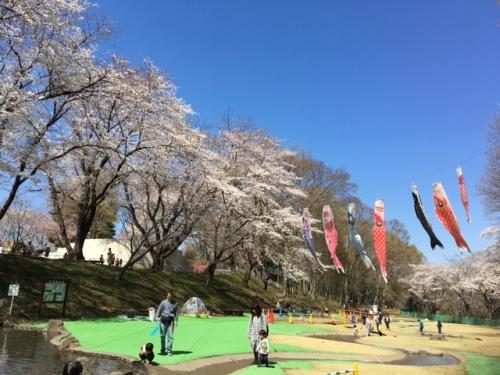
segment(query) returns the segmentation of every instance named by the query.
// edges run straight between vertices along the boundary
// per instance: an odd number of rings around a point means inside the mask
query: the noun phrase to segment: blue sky
[[[411,235],[411,241],[431,260],[447,260],[458,253],[453,241],[434,216],[431,191],[434,180],[443,182],[465,237],[474,252],[482,249],[486,243],[479,236],[480,231],[489,224],[476,191],[483,169],[486,147],[486,126],[500,110],[500,7],[493,1],[434,0],[416,1],[372,1],[210,0],[175,0],[139,2],[135,0],[100,0],[97,12],[107,17],[114,24],[115,34],[101,47],[137,62],[146,56],[170,75],[179,89],[178,94],[195,109],[199,121],[214,122],[229,106],[235,115],[252,118],[256,124],[290,145],[297,144],[333,168],[345,167],[359,186],[358,194],[365,203],[372,205],[375,199],[384,198],[387,219],[396,218],[403,222]],[[418,186],[428,215],[438,236],[445,245],[445,250],[430,251],[427,237],[414,215],[410,190],[412,182]],[[471,206],[472,224],[467,224],[459,196],[455,168],[459,164],[463,168]]]

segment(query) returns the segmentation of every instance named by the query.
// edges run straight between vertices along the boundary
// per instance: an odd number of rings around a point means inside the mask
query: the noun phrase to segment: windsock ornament
[[[466,189],[464,181],[464,178],[461,167],[457,167],[456,171],[458,179],[461,200],[465,210],[467,218],[467,222],[469,223],[471,222],[470,215],[468,198]]]
[[[454,214],[451,206],[446,194],[444,188],[440,182],[435,182],[433,185],[433,198],[435,206],[435,213],[438,219],[448,232],[451,234],[455,241],[458,248],[462,251],[466,251],[471,252],[468,245],[462,236],[456,218]]]
[[[325,238],[326,243],[331,256],[332,262],[337,272],[342,271],[342,273],[345,273],[343,266],[340,260],[336,255],[337,241],[337,230],[336,232],[334,217],[331,209],[329,205],[325,205],[322,212],[323,220],[323,226]]]
[[[385,233],[384,210],[384,204],[382,200],[376,200],[373,215],[374,222],[373,225],[373,244],[376,255],[379,262],[380,267],[383,279],[387,284],[386,259],[386,248]]]
[[[310,221],[311,216],[309,211],[307,207],[303,209],[302,224],[302,232],[304,240],[311,253],[318,263],[321,265],[321,264],[318,259],[317,255],[313,242]]]
[[[356,253],[358,257],[362,260],[367,269],[373,269],[375,272],[375,268],[368,255],[364,247],[363,242],[361,236],[357,232],[355,228],[356,217],[355,210],[355,203],[349,203],[347,208],[348,218],[348,223],[349,243]]]
[[[431,248],[433,249],[437,246],[444,248],[443,244],[442,244],[433,231],[432,227],[424,211],[423,205],[421,200],[420,195],[415,184],[412,187],[412,195],[414,203],[414,207],[416,215],[422,226],[429,236],[430,240]]]

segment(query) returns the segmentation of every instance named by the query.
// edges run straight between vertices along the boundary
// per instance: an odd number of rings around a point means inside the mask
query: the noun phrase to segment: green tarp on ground
[[[465,357],[467,361],[466,366],[466,370],[468,375],[496,375],[500,374],[500,359],[491,357],[483,356],[471,353],[460,353]]]
[[[155,355],[155,361],[161,364],[172,364],[200,358],[229,354],[248,353],[250,358],[250,347],[246,336],[249,316],[242,317],[219,317],[204,319],[181,317],[174,333],[173,357]],[[151,337],[150,332],[156,323],[142,320],[108,319],[69,321],[64,323],[67,330],[78,339],[83,348],[99,352],[123,355],[137,358],[139,347],[147,342],[153,342],[157,354],[160,349],[160,336]],[[284,322],[279,322],[270,325],[271,334],[294,335],[305,333],[324,332],[324,327],[288,324]],[[275,350],[282,351],[309,352],[308,350],[290,345],[273,345],[271,340],[271,345]]]

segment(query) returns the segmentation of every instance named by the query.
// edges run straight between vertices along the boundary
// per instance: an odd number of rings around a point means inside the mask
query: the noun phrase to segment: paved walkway
[[[191,373],[211,375],[214,374],[225,374],[251,365],[252,357],[252,353],[242,354],[221,356],[199,359],[181,363],[165,366],[148,366],[148,369],[152,375],[190,374]],[[384,357],[384,361],[382,361],[376,356],[361,356],[357,354],[314,353],[281,352],[279,353],[273,353],[270,357],[270,361],[299,360],[320,360],[343,361],[371,362],[380,363],[404,359],[407,356],[402,352],[398,352]]]

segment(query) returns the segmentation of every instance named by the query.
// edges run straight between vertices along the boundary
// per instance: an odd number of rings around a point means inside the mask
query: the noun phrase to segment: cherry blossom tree
[[[295,233],[299,233],[300,221],[299,213],[290,205],[294,197],[305,195],[297,186],[298,178],[286,160],[290,153],[278,141],[259,130],[234,126],[220,131],[217,137],[213,138],[212,150],[218,154],[218,167],[210,177],[217,189],[214,195],[216,202],[209,210],[196,229],[196,238],[208,261],[207,272],[207,283],[211,283],[218,265],[232,258],[237,254],[262,244],[262,236],[279,239],[283,237],[280,230],[288,226],[295,228]],[[256,242],[248,241],[252,237]],[[269,252],[272,257],[276,254]],[[291,258],[294,254],[288,254]]]
[[[153,155],[159,159],[173,149],[180,149],[187,143],[186,132],[189,132],[185,117],[191,111],[175,94],[175,88],[170,80],[148,61],[142,69],[130,66],[127,61],[116,57],[111,65],[105,68],[108,72],[106,80],[100,83],[96,95],[83,96],[68,115],[68,121],[71,125],[66,138],[74,147],[74,151],[52,164],[50,172],[46,174],[51,192],[51,201],[54,212],[59,218],[58,223],[60,232],[64,233],[65,227],[64,220],[59,214],[61,202],[65,199],[73,200],[76,204],[76,235],[74,249],[70,246],[67,236],[62,236],[70,257],[83,260],[82,248],[98,207],[114,189],[132,173],[148,155]]]
[[[5,216],[4,220],[0,221],[0,243],[10,243],[14,248],[22,248],[32,250],[42,250],[49,246],[49,242],[47,233],[55,228],[55,224],[51,219],[49,215],[29,207],[26,201],[21,200],[17,200],[12,206]]]
[[[152,256],[153,261],[152,268],[156,270],[163,270],[166,259],[178,249],[180,245],[190,237],[196,224],[206,212],[212,202],[215,189],[214,185],[208,182],[207,176],[214,169],[210,157],[203,148],[203,136],[196,132],[192,132],[190,141],[180,149],[175,149],[168,155],[143,161],[126,180],[122,182],[121,190],[122,208],[122,217],[125,222],[123,235],[131,242],[132,256],[125,268],[133,265],[148,253]]]
[[[475,253],[461,259],[457,259],[445,264],[424,264],[415,266],[412,274],[406,279],[411,291],[414,295],[430,313],[435,313],[439,310],[469,316],[486,316],[490,319],[495,319],[500,312],[500,251],[497,243],[483,252]]]
[[[7,188],[7,194],[0,206],[0,220],[4,217],[21,186],[28,181],[36,181],[32,178],[50,162],[58,159],[72,151],[74,145],[66,145],[67,125],[65,119],[73,104],[82,94],[89,96],[96,90],[96,86],[106,78],[106,70],[96,68],[93,58],[96,40],[105,30],[101,23],[92,21],[84,15],[92,5],[84,1],[74,0],[63,1],[55,0],[4,0],[0,5],[0,183]]]
[[[500,221],[500,117],[497,116],[489,126],[487,139],[489,144],[485,166],[485,169],[480,183],[478,189],[483,199],[483,203],[486,213],[490,215],[492,219],[496,221],[497,225]]]
[[[409,287],[410,292],[417,297],[422,306],[423,310],[428,312],[434,314],[440,310],[440,306],[448,299],[448,294],[443,282],[443,278],[447,271],[446,265],[425,263],[418,265],[414,265],[414,270],[405,280]]]

